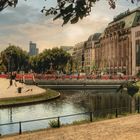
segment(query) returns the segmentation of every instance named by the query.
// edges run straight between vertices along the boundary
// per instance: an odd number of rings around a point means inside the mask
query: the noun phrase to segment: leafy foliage
[[[44,6],[41,12],[45,14],[46,16],[51,15],[55,16],[53,20],[55,20],[59,18],[63,19],[63,24],[61,25],[64,25],[69,22],[72,24],[78,23],[79,19],[82,19],[87,16],[90,15],[91,11],[91,9],[96,2],[101,1],[99,0],[57,0],[57,6],[55,7],[51,7],[48,9]],[[0,0],[0,12],[8,6],[15,7],[17,5],[18,1],[19,0]],[[117,0],[107,0],[107,1],[111,8],[115,9]],[[132,2],[132,3],[140,1],[138,0],[128,0]],[[43,0],[45,1],[47,0]]]
[[[17,7],[16,6],[18,2],[18,0],[0,0],[0,11],[2,11],[4,9],[9,6],[13,7]]]
[[[28,68],[28,62],[29,56],[27,52],[22,50],[22,49],[13,45],[10,46],[3,51],[1,53],[1,57],[2,63],[6,68],[7,71],[12,71],[25,70],[25,72]]]
[[[52,128],[58,128],[59,126],[58,125],[58,121],[54,120],[53,120],[49,122],[49,126]]]
[[[127,86],[128,94],[132,97],[139,91],[139,87],[137,85],[129,83]]]
[[[45,50],[41,53],[39,55],[33,56],[30,57],[26,51],[24,51],[20,48],[13,45],[11,45],[3,51],[1,52],[0,61],[0,71],[17,71],[21,70],[27,72],[31,69],[36,72],[39,73],[45,72],[46,71],[50,69],[50,64],[52,64],[52,69],[55,70],[63,71],[64,73],[66,65],[68,61],[69,61],[71,57],[70,56],[67,52],[63,50],[58,48],[48,49]]]
[[[64,70],[69,59],[70,59],[70,55],[68,53],[61,49],[57,48],[53,48],[51,51],[51,49],[47,49],[45,50],[37,56],[31,58],[30,61],[31,68],[35,71],[41,73],[39,72],[44,72],[50,69],[51,63],[52,65],[53,70],[57,70],[65,72],[64,71]]]

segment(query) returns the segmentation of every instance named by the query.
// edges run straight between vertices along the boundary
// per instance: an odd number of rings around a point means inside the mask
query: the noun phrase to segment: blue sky
[[[10,8],[10,7],[0,13],[0,50],[1,50],[5,49],[8,45],[9,43],[12,44],[19,46],[28,51],[29,41],[37,42],[36,43],[41,52],[43,49],[62,46],[66,45],[69,46],[73,46],[77,43],[87,40],[90,35],[95,33],[96,32],[102,32],[107,25],[108,23],[112,21],[114,16],[129,9],[133,9],[139,6],[135,4],[131,4],[129,1],[131,0],[118,0],[116,9],[110,9],[109,4],[108,6],[107,0],[100,0],[100,2],[97,2],[95,6],[92,8],[92,12],[91,15],[85,18],[76,24],[72,25],[68,24],[63,27],[60,25],[62,25],[62,21],[60,20],[52,21],[52,17],[47,17],[43,15],[40,11],[44,5],[47,5],[47,7],[54,6],[56,5],[56,0],[47,0],[46,2],[43,0],[28,0],[26,1],[22,0],[18,0],[20,1],[16,8]]]

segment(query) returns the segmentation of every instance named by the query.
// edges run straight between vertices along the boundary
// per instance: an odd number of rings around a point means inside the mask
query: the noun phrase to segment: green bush
[[[53,120],[49,122],[49,126],[53,128],[58,128],[59,126],[58,125],[58,121],[57,120]]]
[[[127,87],[128,93],[132,98],[139,90],[139,86],[132,84],[128,84]]]

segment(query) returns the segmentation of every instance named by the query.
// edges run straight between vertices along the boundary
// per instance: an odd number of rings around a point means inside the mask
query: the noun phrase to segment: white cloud
[[[136,6],[134,5],[130,5],[126,4],[120,0],[119,0],[117,4],[117,8],[114,10],[110,9],[108,4],[106,0],[98,2],[97,2],[95,6],[93,8],[91,15],[78,22],[78,23],[73,25],[69,24],[68,24],[63,27],[60,25],[62,25],[62,21],[60,20],[52,21],[51,17],[46,17],[40,13],[39,12],[40,5],[39,7],[36,5],[39,5],[38,1],[31,6],[31,1],[29,4],[27,1],[28,5],[28,6],[22,3],[16,8],[11,10],[11,9],[7,12],[0,13],[0,26],[1,24],[0,31],[0,46],[7,46],[9,43],[14,44],[20,46],[25,49],[28,50],[28,45],[30,40],[37,43],[38,46],[40,50],[42,50],[46,48],[50,48],[55,46],[68,45],[73,45],[79,42],[81,42],[87,40],[90,35],[96,32],[102,32],[107,25],[113,18],[116,15],[123,11],[128,9],[129,7],[131,8]],[[1,47],[2,50],[5,47]]]

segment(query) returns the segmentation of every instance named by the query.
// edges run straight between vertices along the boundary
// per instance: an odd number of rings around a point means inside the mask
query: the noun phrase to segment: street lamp
[[[10,87],[12,84],[12,52],[11,50],[9,56],[10,54],[8,62],[9,64],[9,67],[8,65],[9,69],[8,72],[10,72]]]
[[[54,70],[53,69],[52,65],[53,65],[52,61],[50,64],[50,71]]]

